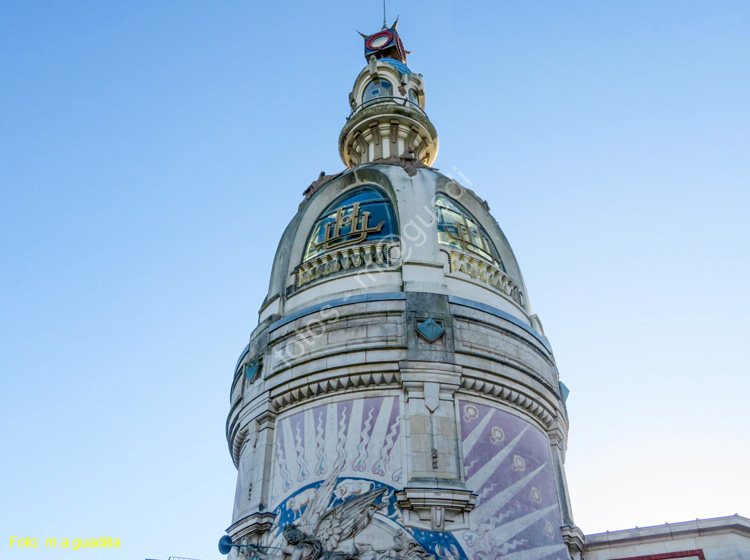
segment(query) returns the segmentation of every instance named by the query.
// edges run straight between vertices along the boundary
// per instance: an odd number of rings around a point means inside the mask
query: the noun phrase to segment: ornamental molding
[[[340,272],[368,267],[384,269],[394,269],[394,262],[398,260],[400,255],[400,243],[371,243],[362,245],[332,250],[322,255],[312,258],[295,268],[293,273],[295,281],[294,285],[298,289],[318,279]]]
[[[328,183],[339,177],[344,173],[343,171],[332,175],[328,175],[323,171],[321,171],[317,180],[313,181],[303,192],[304,200],[298,205],[298,211],[304,207],[312,196]]]
[[[556,412],[545,403],[541,402],[537,396],[529,395],[524,391],[511,388],[506,385],[490,380],[463,374],[460,383],[460,388],[465,391],[469,391],[490,396],[497,400],[502,401],[533,416],[544,426],[546,432],[558,427],[557,416]]]
[[[453,274],[459,273],[481,281],[487,284],[503,295],[509,298],[523,308],[524,302],[524,294],[516,283],[504,272],[497,267],[475,256],[453,249],[449,253],[443,250],[449,257],[449,272]]]
[[[241,545],[256,544],[260,536],[267,532],[273,525],[275,518],[275,514],[268,512],[257,512],[240,519],[225,530],[232,537],[232,541]]]
[[[392,155],[387,158],[377,159],[372,161],[371,164],[381,164],[401,167],[406,172],[408,176],[412,177],[416,176],[418,169],[429,169],[437,171],[438,169],[425,164],[414,155],[414,150],[410,148],[405,153],[400,156]],[[391,137],[395,137],[396,133],[391,131]],[[394,126],[392,123],[391,127],[392,131]]]
[[[231,450],[231,454],[235,467],[239,469],[239,461],[242,449],[247,439],[249,431],[246,425],[245,427],[238,430],[232,440]]]
[[[404,512],[407,525],[425,530],[438,531],[454,531],[469,528],[469,520],[468,513],[474,508],[478,495],[468,490],[437,488],[405,488],[395,494],[399,506]]]
[[[400,373],[394,366],[394,370],[382,370],[357,373],[353,372],[340,374],[335,370],[330,370],[326,372],[330,377],[317,380],[313,379],[301,380],[294,380],[295,385],[287,384],[276,388],[271,398],[271,407],[278,413],[290,407],[314,398],[325,395],[343,392],[356,391],[373,387],[400,387],[401,381]]]
[[[566,525],[561,528],[562,537],[564,542],[568,548],[569,553],[572,560],[581,560],[585,549],[586,538],[580,528],[575,525]]]
[[[273,427],[276,416],[290,408],[324,396],[381,389],[404,389],[410,396],[422,398],[427,374],[431,385],[438,385],[438,398],[450,398],[456,392],[490,397],[495,402],[501,401],[511,408],[535,419],[552,440],[564,438],[567,431],[564,417],[554,408],[554,404],[530,388],[518,386],[510,387],[507,379],[494,381],[486,378],[492,373],[482,370],[475,371],[464,366],[459,370],[456,365],[430,362],[385,363],[375,365],[365,364],[344,368],[330,369],[293,379],[274,388],[268,397],[270,410],[264,412],[265,416],[257,418],[256,430]],[[230,447],[236,465],[244,439],[249,435],[246,426],[240,427],[235,417],[234,429],[228,426]],[[255,398],[266,398],[259,395]]]

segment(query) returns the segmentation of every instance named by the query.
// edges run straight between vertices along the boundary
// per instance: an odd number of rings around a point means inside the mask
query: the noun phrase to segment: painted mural
[[[280,420],[277,424],[272,499],[275,521],[255,555],[264,560],[377,560],[567,560],[567,552],[560,533],[561,522],[547,438],[541,431],[509,413],[471,402],[460,402],[462,440],[467,487],[478,494],[469,529],[454,532],[424,531],[405,526],[394,494],[403,487],[400,400],[394,396],[343,401],[312,408]]]
[[[283,419],[277,424],[275,450],[275,464],[271,500],[274,507],[311,483],[325,479],[333,467],[342,466],[340,477],[367,479],[398,487],[402,484],[400,432],[400,405],[398,397],[381,397],[340,402],[312,408]],[[307,504],[305,496],[301,496],[293,501],[293,507],[300,508]]]
[[[265,546],[274,546],[278,556],[295,560],[335,559],[388,560],[465,560],[456,538],[450,533],[422,531],[405,527],[400,509],[396,505],[395,492],[403,488],[400,402],[397,396],[344,401],[313,408],[281,420],[277,426],[272,500],[276,519],[264,542]]]
[[[527,422],[509,413],[483,405],[461,400],[459,404],[466,487],[478,494],[477,504],[471,514],[471,530],[457,532],[456,535],[467,557],[472,560],[542,560],[565,560],[569,557],[560,532],[561,519],[548,440],[545,434]]]

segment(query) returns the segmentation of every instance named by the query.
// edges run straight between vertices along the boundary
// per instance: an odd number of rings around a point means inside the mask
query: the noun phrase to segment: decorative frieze
[[[524,295],[516,283],[506,274],[503,271],[479,258],[456,250],[451,250],[450,255],[450,273],[459,272],[479,280],[489,285],[514,301],[519,305],[523,306],[524,302]]]
[[[469,391],[488,395],[526,411],[538,419],[541,424],[547,428],[551,428],[555,421],[556,415],[554,411],[548,409],[545,405],[541,403],[539,398],[530,395],[526,395],[505,385],[485,379],[481,379],[476,377],[471,377],[464,374],[461,379],[460,386],[464,391]]]
[[[346,374],[321,380],[312,381],[294,386],[282,387],[278,393],[271,400],[274,410],[279,411],[306,400],[332,393],[362,389],[371,387],[396,386],[400,384],[400,372],[395,371],[383,371],[371,373]]]
[[[398,257],[399,243],[375,243],[333,250],[303,263],[295,269],[295,286],[299,288],[315,280],[338,272],[376,265],[383,268],[392,268],[394,258]]]

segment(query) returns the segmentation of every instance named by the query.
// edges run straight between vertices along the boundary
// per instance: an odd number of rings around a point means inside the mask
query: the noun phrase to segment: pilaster
[[[450,364],[405,361],[400,363],[402,385],[406,394],[409,458],[408,477],[406,487],[395,495],[404,513],[406,524],[426,530],[456,530],[468,527],[468,514],[474,506],[477,495],[466,489],[462,477],[460,440],[455,410],[455,392],[459,389],[460,367]]]

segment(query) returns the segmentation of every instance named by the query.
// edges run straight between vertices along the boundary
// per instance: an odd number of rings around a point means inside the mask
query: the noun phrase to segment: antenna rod
[[[383,29],[387,29],[386,7],[386,0],[383,0]]]

